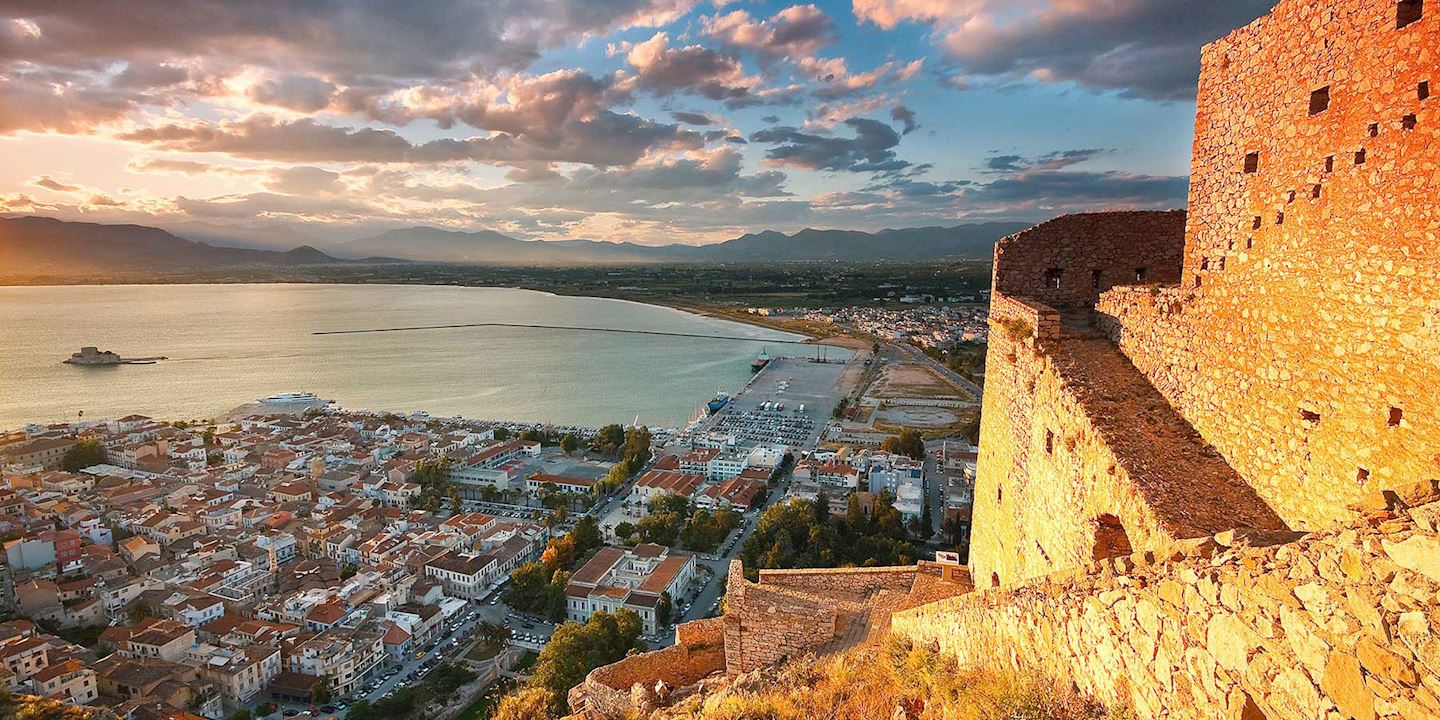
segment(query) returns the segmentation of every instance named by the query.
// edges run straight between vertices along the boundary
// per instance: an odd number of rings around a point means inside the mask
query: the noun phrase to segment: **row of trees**
[[[421,495],[411,500],[411,507],[432,512],[439,510],[442,506],[448,504],[452,512],[459,513],[463,508],[459,489],[449,481],[451,460],[447,457],[436,460],[422,459],[417,462],[413,478],[421,487]]]
[[[815,500],[794,499],[769,507],[758,519],[755,530],[743,545],[741,553],[747,572],[753,574],[761,569],[814,568],[856,566],[864,567],[914,564],[921,556],[920,550],[907,541],[902,517],[893,505],[893,497],[885,493],[877,494],[870,512],[866,514],[857,496],[851,495],[845,518],[836,518],[829,513],[829,498],[823,493]]]
[[[730,510],[711,511],[695,508],[688,498],[666,494],[651,501],[648,515],[634,523],[622,522],[616,526],[616,534],[627,544],[647,542],[670,546],[681,544],[688,549],[701,552],[712,552],[742,521],[740,514]]]
[[[631,611],[622,609],[615,613],[598,612],[584,624],[567,623],[557,628],[546,647],[541,651],[526,686],[501,701],[493,720],[538,720],[563,716],[569,712],[567,697],[569,689],[580,683],[591,670],[620,660],[633,650],[643,649],[639,641],[643,626],[639,617]]]
[[[565,587],[575,568],[594,553],[603,543],[596,519],[587,515],[580,519],[569,534],[549,540],[539,562],[522,564],[511,573],[510,584],[505,597],[506,604],[523,612],[546,617],[557,622],[565,617]]]

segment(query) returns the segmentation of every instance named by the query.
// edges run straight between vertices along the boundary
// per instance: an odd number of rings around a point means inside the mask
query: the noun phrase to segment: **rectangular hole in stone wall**
[[[1257,172],[1259,164],[1259,152],[1252,152],[1245,155],[1243,172],[1249,174]]]
[[[1102,274],[1102,270],[1092,270],[1092,288],[1096,289],[1098,290],[1101,286]]]
[[[1403,130],[1413,130],[1417,127],[1418,121],[1417,115],[1413,114],[1403,116],[1401,126]]]
[[[1054,436],[1052,431],[1048,430],[1047,429],[1045,439],[1045,450],[1047,454],[1053,454],[1054,444]]]
[[[1135,282],[1144,282],[1148,273],[1147,272],[1147,268],[1142,267],[1135,269]]]
[[[1208,270],[1210,262],[1208,257],[1202,257],[1200,267],[1201,270]]]
[[[1254,245],[1254,238],[1247,238],[1246,243],[1246,249],[1253,249]]]
[[[1057,268],[1052,268],[1046,271],[1045,277],[1046,287],[1050,289],[1057,290],[1061,289],[1061,282],[1063,274],[1063,269]]]
[[[1307,425],[1314,425],[1319,423],[1321,419],[1321,415],[1317,412],[1302,407],[1298,409],[1303,423]]]
[[[1403,419],[1403,409],[1392,406],[1389,409],[1387,424],[1390,427],[1398,427],[1401,423]]]
[[[1296,198],[1296,192],[1292,190],[1288,192],[1287,199],[1287,203],[1293,203]]]
[[[1423,16],[1423,0],[1398,0],[1397,5],[1397,29],[1402,29],[1420,20]]]
[[[1193,287],[1198,288],[1202,286],[1202,275],[1196,274],[1193,279]]]
[[[1226,257],[1222,256],[1217,259],[1217,271],[1224,271],[1226,266]]]
[[[1263,218],[1258,215],[1253,217],[1252,229],[1259,230],[1262,226]]]
[[[1322,185],[1318,183],[1312,186],[1312,198],[1317,199],[1321,197],[1322,193]]]
[[[1428,81],[1421,81],[1417,87],[1417,95],[1419,100],[1423,101],[1428,99],[1430,95],[1430,85]]]
[[[1378,137],[1380,129],[1380,125],[1377,123],[1371,123],[1368,128],[1368,133],[1371,138]]]
[[[1328,86],[1312,91],[1310,98],[1309,114],[1313,116],[1323,112],[1328,109],[1330,102],[1330,88]]]
[[[1285,220],[1285,212],[1278,212],[1276,218],[1275,225],[1283,225]]]
[[[1359,467],[1357,470],[1356,479],[1357,483],[1363,486],[1368,482],[1370,475],[1369,470],[1363,467]]]
[[[1365,149],[1357,150],[1354,156],[1354,165],[1362,165],[1366,163],[1367,159],[1367,154]]]
[[[1324,168],[1324,172],[1333,172],[1334,168],[1334,155],[1325,157]]]

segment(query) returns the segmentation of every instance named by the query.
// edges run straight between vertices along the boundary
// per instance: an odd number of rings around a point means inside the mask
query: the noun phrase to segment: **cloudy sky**
[[[345,237],[416,224],[501,231],[520,237],[704,243],[762,229],[902,227],[1000,219],[1036,220],[1083,209],[1184,206],[1199,47],[1269,10],[1270,0],[841,0],[810,4],[725,0],[4,0],[0,16],[0,213],[162,225],[285,223],[320,236]]]

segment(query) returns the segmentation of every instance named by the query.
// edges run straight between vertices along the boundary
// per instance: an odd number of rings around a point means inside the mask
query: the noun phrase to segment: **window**
[[[1130,555],[1133,551],[1127,532],[1118,517],[1110,514],[1102,514],[1095,519],[1095,531],[1092,555],[1093,560],[1098,561],[1110,558]]]
[[[1330,102],[1330,88],[1327,86],[1322,88],[1312,91],[1310,98],[1309,114],[1313,116],[1321,113],[1328,109]]]
[[[1063,274],[1063,269],[1057,268],[1052,268],[1047,270],[1045,275],[1046,287],[1053,290],[1057,290],[1061,289],[1061,282]]]
[[[1387,423],[1389,427],[1398,427],[1401,423],[1403,419],[1403,409],[1393,406],[1389,408]]]
[[[1251,174],[1258,171],[1259,161],[1259,152],[1251,152],[1245,156],[1244,163],[1244,173]]]
[[[1420,20],[1423,16],[1423,0],[1398,0],[1397,5],[1397,29],[1402,29]]]
[[[1402,129],[1407,131],[1414,130],[1417,126],[1418,122],[1417,115],[1413,114],[1410,114],[1403,117],[1401,122]]]
[[[1366,150],[1362,149],[1356,152],[1354,158],[1354,165],[1362,165],[1366,163],[1367,156]]]

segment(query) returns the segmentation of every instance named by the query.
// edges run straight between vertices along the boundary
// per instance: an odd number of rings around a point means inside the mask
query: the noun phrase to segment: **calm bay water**
[[[35,422],[111,417],[137,413],[163,419],[213,418],[256,398],[280,392],[310,391],[352,409],[428,412],[432,415],[589,425],[633,421],[673,427],[684,422],[720,388],[734,390],[749,377],[749,363],[770,340],[796,336],[659,307],[606,299],[566,297],[515,289],[365,285],[274,285],[0,287],[0,430]],[[753,338],[737,341],[513,328],[471,328],[396,333],[314,336],[315,331],[479,322],[519,323],[635,329]],[[86,368],[60,362],[86,344],[131,357],[162,355],[171,359],[155,365]],[[770,345],[770,353],[806,352],[803,347]]]

